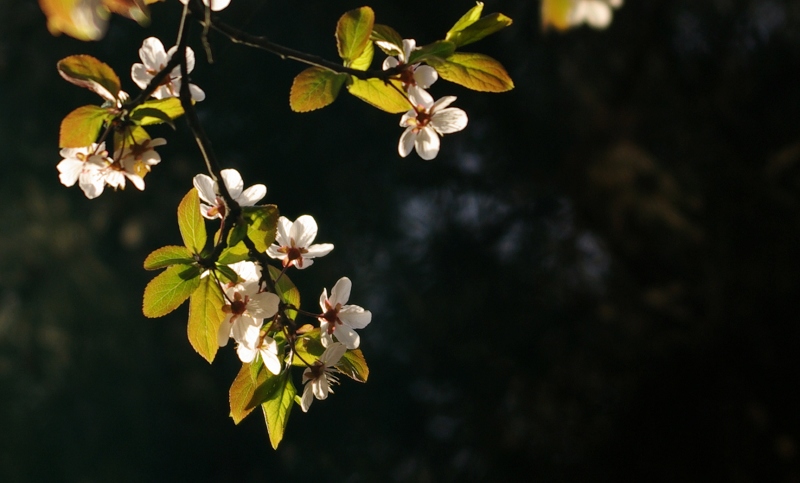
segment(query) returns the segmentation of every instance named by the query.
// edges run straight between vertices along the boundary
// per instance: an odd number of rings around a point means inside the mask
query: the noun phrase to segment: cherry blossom
[[[141,189],[145,188],[143,179],[150,171],[152,166],[160,163],[161,159],[159,154],[155,151],[154,147],[165,145],[167,141],[163,138],[158,138],[154,139],[147,139],[138,144],[127,146],[114,155],[126,173],[138,188],[137,181],[130,177],[131,175],[141,180]]]
[[[335,366],[346,352],[346,347],[340,343],[334,343],[327,348],[316,362],[304,371],[302,378],[305,385],[301,401],[301,407],[303,412],[307,412],[315,396],[319,400],[323,400],[327,398],[328,394],[333,392],[330,385],[339,383],[338,379],[335,374],[336,371]]]
[[[60,151],[60,155],[64,158],[57,166],[61,183],[68,187],[73,186],[77,181],[87,198],[94,199],[103,193],[105,185],[115,188],[124,189],[127,177],[140,190],[144,188],[144,183],[141,177],[135,174],[124,171],[122,167],[109,157],[105,147],[105,143],[79,148],[65,148]]]
[[[281,363],[278,354],[278,349],[276,341],[261,330],[259,326],[250,325],[246,328],[243,339],[239,343],[237,347],[237,354],[242,362],[246,363],[250,363],[254,361],[257,355],[261,355],[264,365],[271,373],[276,375],[280,373],[281,369]]]
[[[276,294],[268,292],[260,292],[258,281],[247,281],[243,283],[230,286],[225,291],[229,303],[222,310],[227,314],[218,331],[218,343],[220,347],[226,346],[229,338],[233,338],[237,342],[241,344],[245,341],[247,332],[251,326],[260,329],[264,319],[274,316],[278,311],[280,300]]]
[[[323,312],[317,317],[320,322],[321,341],[324,347],[330,347],[333,343],[333,335],[349,349],[357,349],[360,344],[360,338],[354,329],[364,329],[371,321],[371,312],[356,305],[345,305],[350,295],[352,284],[349,278],[345,277],[339,279],[331,291],[330,299],[325,288],[320,298],[320,306]]]
[[[313,264],[313,258],[325,256],[332,251],[334,247],[331,243],[319,244],[312,244],[318,232],[317,223],[311,215],[302,215],[293,222],[282,216],[278,220],[277,233],[275,243],[268,248],[267,255],[274,259],[282,260],[283,266],[287,267],[293,265],[299,269],[307,268]]]
[[[220,11],[228,7],[231,0],[203,0],[204,5],[208,7],[213,11]],[[189,0],[179,0],[186,6]]]
[[[194,176],[193,183],[198,191],[201,202],[200,208],[202,216],[208,219],[225,218],[225,203],[218,194],[218,184],[210,177],[203,174]],[[263,184],[257,184],[250,187],[245,190],[242,178],[238,171],[234,169],[225,169],[220,172],[230,196],[241,206],[253,206],[266,195],[267,189]]]
[[[402,71],[399,78],[406,88],[410,86],[415,85],[423,89],[429,88],[438,78],[438,73],[434,68],[427,65],[421,65],[418,63],[410,66]],[[389,51],[394,51],[398,52],[397,57],[387,57],[382,64],[383,71],[407,64],[412,51],[416,49],[416,43],[414,39],[403,39],[402,51],[398,51],[398,46],[392,43],[384,41],[378,41],[375,43]]]
[[[415,107],[403,115],[399,125],[406,128],[400,139],[398,150],[401,157],[406,157],[413,147],[421,158],[425,160],[430,160],[436,157],[440,148],[439,136],[463,130],[469,121],[466,114],[461,108],[447,107],[456,100],[456,96],[446,96],[434,102],[432,96],[424,90],[416,86],[412,86],[408,88],[409,100]]]
[[[140,88],[144,89],[156,74],[164,68],[177,50],[177,45],[165,52],[162,42],[153,36],[144,40],[139,52],[142,63],[137,63],[132,66],[131,73],[132,79]],[[152,97],[159,99],[179,96],[181,83],[180,67],[175,67],[157,89],[153,92]],[[194,84],[189,84],[192,99],[199,102],[205,99],[205,93]],[[195,64],[195,57],[192,49],[187,46],[186,51],[187,72],[191,72]]]

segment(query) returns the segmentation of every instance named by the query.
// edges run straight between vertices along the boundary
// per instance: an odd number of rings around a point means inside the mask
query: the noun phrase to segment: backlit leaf
[[[431,44],[423,46],[417,49],[412,51],[409,57],[408,64],[414,64],[426,60],[427,58],[434,57],[446,58],[451,55],[452,55],[456,48],[454,43],[446,41],[438,41]]]
[[[151,138],[147,132],[143,127],[128,123],[114,130],[114,152],[119,152],[124,148],[128,148],[133,145],[142,145]]]
[[[199,267],[183,265],[173,265],[150,281],[145,289],[143,303],[143,314],[150,318],[160,317],[171,312],[181,305],[197,288],[200,284],[200,275],[202,271]]]
[[[460,31],[447,38],[459,47],[475,42],[504,28],[512,24],[512,20],[508,17],[500,13],[493,13],[482,18]]]
[[[369,369],[363,354],[360,349],[353,349],[345,352],[336,367],[341,373],[359,382],[366,382],[369,374]]]
[[[111,118],[107,110],[101,107],[92,105],[88,105],[77,108],[70,113],[61,121],[60,131],[59,146],[63,148],[76,148],[89,146],[96,141],[104,123]]]
[[[446,59],[436,58],[430,58],[427,62],[434,67],[442,78],[473,90],[485,92],[503,92],[514,88],[513,82],[501,64],[491,57],[481,54],[456,52]]]
[[[476,6],[473,7],[456,22],[446,35],[445,40],[450,40],[458,32],[466,28],[475,22],[480,18],[483,8],[483,2],[477,2]]]
[[[569,20],[571,11],[574,7],[574,0],[542,0],[541,9],[542,29],[545,30],[551,26],[560,31],[568,30],[570,26]]]
[[[39,0],[40,7],[47,17],[47,28],[53,36],[62,33],[83,41],[98,40],[104,36],[108,25],[109,12],[96,2],[81,0]]]
[[[192,254],[185,246],[165,246],[154,251],[148,255],[144,262],[144,268],[147,270],[153,270],[177,264],[190,264],[194,262]]]
[[[351,62],[346,66],[359,70],[366,71],[370,66],[372,62],[374,54],[374,46],[372,41],[368,41],[361,55],[359,56]]]
[[[291,378],[289,376],[291,371],[286,371],[279,376],[281,380],[279,385],[270,398],[261,405],[264,415],[271,444],[275,450],[281,441],[293,406],[295,396],[297,393]]]
[[[374,23],[374,13],[371,8],[366,6],[346,12],[339,20],[337,24],[336,33],[337,46],[340,57],[345,61],[345,65],[352,61],[360,56],[366,47],[373,29]]]
[[[201,253],[207,241],[207,235],[204,220],[200,212],[200,204],[199,195],[196,188],[192,188],[183,199],[178,208],[178,222],[181,235],[186,247],[196,254]]]
[[[182,115],[184,111],[178,98],[171,97],[164,99],[153,99],[145,102],[133,109],[130,114],[130,119],[138,124],[142,126],[166,123],[175,128],[174,124],[172,120]]]
[[[103,4],[112,12],[124,16],[133,20],[143,26],[148,26],[150,19],[150,14],[147,5],[149,3],[154,3],[155,0],[146,1],[142,0],[102,0]]]
[[[260,205],[262,206],[242,207],[243,215],[247,220],[247,234],[259,252],[265,252],[269,246],[273,243],[276,237],[279,214],[278,209],[276,205]]]
[[[375,24],[370,39],[374,41],[387,55],[396,56],[403,54],[403,50],[402,37],[392,28],[388,26],[380,24]]]
[[[312,67],[303,71],[295,77],[290,92],[290,108],[296,112],[307,112],[322,108],[332,103],[336,98],[342,86],[347,79],[347,75],[338,73],[317,67]]]
[[[305,367],[309,364],[313,364],[321,355],[325,349],[320,340],[320,329],[316,328],[298,337],[295,342],[295,356],[292,361],[292,365],[298,367]]]
[[[348,90],[351,94],[376,107],[387,112],[396,114],[408,111],[412,107],[405,96],[401,94],[402,90],[400,81],[391,81],[399,90],[399,91],[379,79],[374,79],[362,80],[352,77],[352,83],[348,86]]]
[[[252,365],[244,363],[232,384],[229,391],[230,414],[235,424],[239,424],[259,403],[252,404],[256,389],[265,383],[269,374],[268,371],[258,371],[255,378],[252,377]]]
[[[300,295],[299,291],[294,284],[286,274],[281,275],[281,270],[276,267],[270,265],[268,268],[270,275],[274,281],[277,279],[276,286],[277,295],[281,298],[282,302],[298,308],[300,307]],[[290,319],[294,320],[297,314],[297,310],[287,309],[286,314]]]
[[[120,90],[120,81],[118,77],[111,67],[95,58],[88,55],[75,55],[65,58],[58,62],[57,67],[60,75],[69,82],[82,87],[92,90],[108,101],[114,101]]]
[[[189,315],[187,331],[189,341],[194,349],[209,362],[213,361],[218,348],[218,332],[221,324],[225,318],[225,314],[222,309],[225,305],[225,300],[222,291],[214,277],[209,275],[201,279],[199,286],[191,295],[189,306]]]

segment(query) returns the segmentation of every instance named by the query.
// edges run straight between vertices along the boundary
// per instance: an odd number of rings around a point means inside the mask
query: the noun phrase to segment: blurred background
[[[0,0],[0,193],[0,481],[322,481],[365,482],[530,481],[800,481],[799,351],[800,213],[800,3],[786,0],[630,0],[616,12],[609,29],[542,33],[539,1],[486,1],[485,12],[501,11],[515,20],[511,27],[466,49],[499,58],[517,83],[513,92],[477,94],[441,80],[430,89],[434,96],[455,95],[471,121],[466,131],[446,136],[433,162],[398,157],[399,118],[373,109],[345,93],[326,110],[298,115],[288,109],[289,86],[303,66],[211,36],[215,64],[208,65],[195,35],[198,64],[192,79],[208,93],[199,113],[223,164],[240,170],[247,184],[265,183],[272,202],[290,219],[309,212],[320,224],[319,242],[334,242],[336,250],[308,270],[292,272],[308,310],[316,310],[318,294],[345,274],[355,283],[351,301],[373,311],[373,322],[360,335],[371,373],[367,385],[345,380],[332,397],[303,414],[295,408],[280,449],[272,450],[259,412],[236,427],[228,416],[227,390],[240,365],[233,349],[223,349],[211,367],[192,350],[186,338],[186,306],[159,320],[141,315],[141,293],[153,273],[141,269],[144,256],[159,246],[180,243],[174,209],[204,165],[183,121],[151,132],[169,139],[144,191],[110,191],[93,201],[58,184],[58,125],[66,113],[100,98],[59,78],[54,64],[68,54],[89,53],[112,65],[130,93],[136,89],[128,74],[144,38],[156,35],[168,46],[175,42],[180,6],[176,1],[155,5],[148,29],[116,16],[104,41],[89,43],[50,35],[36,1]],[[235,0],[222,18],[285,45],[336,59],[333,31],[340,14],[364,2]],[[441,38],[472,1],[375,1],[377,19],[422,44]]]

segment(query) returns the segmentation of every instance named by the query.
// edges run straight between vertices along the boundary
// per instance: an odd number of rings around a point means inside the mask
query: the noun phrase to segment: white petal
[[[244,186],[242,178],[239,172],[234,169],[223,169],[220,173],[231,197],[234,199],[238,199],[243,190]]]
[[[333,250],[334,245],[329,243],[323,244],[316,244],[312,245],[307,248],[308,252],[304,254],[304,258],[312,258],[325,256]]]
[[[402,44],[403,42],[403,58],[401,59],[404,63],[408,63],[410,56],[411,52],[416,49],[416,44],[415,39],[403,39]]]
[[[162,43],[157,37],[149,37],[143,41],[142,46],[139,51],[140,58],[146,68],[158,71],[168,62],[166,53]]]
[[[131,75],[132,79],[139,88],[144,89],[148,84],[153,77],[152,75],[148,74],[146,68],[143,64],[139,63],[134,63],[131,69]]]
[[[344,324],[337,325],[334,329],[334,335],[338,341],[344,344],[347,349],[355,349],[359,347],[360,343],[360,338],[358,334],[349,326]]]
[[[362,308],[362,307],[355,305],[345,305],[339,312],[339,317],[342,322],[349,325],[355,329],[361,329],[367,326],[371,321],[371,312]]]
[[[444,109],[458,98],[455,96],[444,96],[436,101],[431,109],[434,113]]]
[[[301,408],[303,412],[307,412],[310,406],[314,399],[313,397],[312,386],[310,383],[306,383],[304,388],[302,397],[301,402]]]
[[[388,57],[383,61],[382,65],[382,69],[384,70],[388,70],[395,67],[399,64],[398,60],[394,57]],[[388,45],[392,45],[394,44],[390,44]]]
[[[278,221],[276,241],[279,246],[290,246],[290,238],[289,234],[292,228],[292,222],[287,218],[283,216],[280,216]]]
[[[417,153],[423,160],[431,160],[436,157],[440,148],[440,141],[438,136],[432,128],[428,126],[426,126],[419,131],[416,138],[415,147]]]
[[[320,331],[321,337],[320,339],[323,347],[327,348],[336,343],[333,340],[332,336],[328,331],[330,323],[326,321],[320,323]]]
[[[438,75],[437,71],[433,68],[429,66],[425,65],[420,65],[415,69],[414,74],[414,80],[419,87],[426,89],[430,87],[438,79]]]
[[[105,183],[101,174],[98,170],[84,171],[79,175],[79,185],[85,195],[89,199],[93,199],[101,195],[104,189]]]
[[[323,287],[323,291],[320,297],[319,304],[320,302],[321,311],[322,309],[323,313],[329,309],[326,306],[326,302],[330,301],[329,300],[327,294],[327,289]]]
[[[402,115],[399,125],[402,127],[416,126],[416,122],[417,112],[413,109],[411,109]]]
[[[409,100],[416,106],[421,106],[426,109],[430,109],[434,103],[433,97],[426,91],[418,86],[410,86],[408,90]]]
[[[278,245],[274,244],[269,246],[266,252],[268,256],[274,259],[283,260],[287,258],[287,254],[282,253],[278,251],[281,247]]]
[[[294,239],[298,247],[308,247],[316,237],[318,230],[317,224],[313,217],[309,215],[302,215],[296,219],[292,226],[290,233],[290,237]]]
[[[212,11],[220,11],[228,7],[230,3],[230,0],[204,0],[204,3],[209,6]]]
[[[218,331],[218,346],[222,347],[226,346],[231,334],[231,330],[230,315],[224,319]]]
[[[611,8],[607,4],[599,2],[593,2],[590,4],[587,3],[587,10],[585,14],[586,22],[591,26],[598,29],[605,29],[610,25],[612,18]]]
[[[406,157],[410,153],[413,148],[416,141],[417,135],[414,131],[415,127],[408,127],[401,136],[398,147],[398,151],[401,157]]]
[[[323,400],[327,398],[329,391],[329,385],[325,374],[322,374],[319,378],[311,381],[312,389],[316,398],[320,400]]]
[[[263,360],[264,364],[271,373],[275,375],[279,374],[281,370],[281,363],[277,355],[270,351],[266,351],[262,349],[260,352]]]
[[[238,356],[242,362],[247,363],[251,363],[255,358],[257,350],[242,343],[239,343],[236,350]]]
[[[267,189],[265,185],[261,184],[256,184],[244,190],[237,201],[241,206],[253,206],[259,201],[266,195]]]
[[[206,96],[203,90],[194,84],[189,84],[190,95],[191,99],[196,102],[200,102],[204,100]]]
[[[213,207],[205,204],[201,204],[200,207],[201,214],[204,218],[212,220],[217,218],[221,218],[221,214],[217,212],[214,216],[209,216],[209,212]]]
[[[456,108],[447,108],[442,110],[437,111],[432,115],[429,126],[439,133],[442,134],[446,134],[461,131],[468,125],[468,118],[466,114],[462,109]]]
[[[258,282],[261,276],[260,269],[254,262],[246,261],[241,261],[229,265],[230,268],[242,279],[246,282]]]
[[[145,190],[145,184],[143,179],[139,176],[135,174],[125,172],[127,173],[123,174],[133,183],[135,187],[141,191]]]
[[[337,364],[346,352],[346,348],[344,344],[340,343],[333,343],[326,349],[320,357],[320,361],[327,367],[331,367]]]
[[[346,277],[342,277],[337,282],[331,291],[331,295],[328,301],[330,305],[335,307],[338,303],[344,305],[349,299],[352,286],[351,280]]]
[[[193,185],[198,191],[200,199],[207,204],[214,206],[216,203],[215,182],[209,176],[202,174],[198,174],[193,179]]]
[[[257,321],[250,317],[244,315],[237,318],[232,325],[230,335],[236,342],[249,347],[255,351],[260,337],[260,332],[261,320]]]
[[[268,292],[264,292],[253,295],[250,301],[247,305],[247,309],[253,318],[268,318],[274,316],[277,312],[279,307],[280,299],[276,294]]]
[[[303,256],[302,258],[301,256],[302,262],[302,267],[298,264],[294,265],[298,270],[303,270],[308,268],[312,265],[314,264],[314,260]]]
[[[67,187],[73,186],[77,181],[81,173],[85,163],[76,159],[63,159],[57,166],[59,173],[59,179],[62,184]]]

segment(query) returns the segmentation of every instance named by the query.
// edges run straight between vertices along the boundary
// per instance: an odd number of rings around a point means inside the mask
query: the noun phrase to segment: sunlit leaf
[[[231,247],[229,247],[222,251],[217,263],[224,265],[229,265],[249,258],[249,249],[241,242]]]
[[[395,56],[403,54],[403,50],[402,37],[391,27],[380,24],[375,24],[370,39],[377,43],[381,50],[388,55]]]
[[[374,54],[374,46],[372,41],[368,41],[361,55],[349,63],[348,67],[355,69],[364,71],[368,69],[372,62]],[[346,76],[343,77],[346,79]]]
[[[374,79],[362,80],[352,77],[352,83],[348,86],[348,90],[351,94],[376,107],[387,112],[396,114],[408,111],[412,107],[405,96],[401,94],[402,90],[400,81],[391,81],[397,90],[379,79]]]
[[[573,0],[541,0],[541,10],[542,28],[546,29],[551,26],[558,30],[562,31],[567,30],[570,26],[570,13],[574,6]]]
[[[147,1],[139,0],[102,0],[103,4],[112,12],[124,16],[133,20],[143,26],[148,26],[150,19],[150,14],[147,5],[149,3],[153,3],[160,0],[151,0]]]
[[[426,60],[427,58],[434,57],[446,58],[451,55],[452,55],[456,48],[454,43],[446,41],[438,41],[431,44],[423,46],[417,49],[412,51],[409,57],[408,63],[411,64],[417,63]]]
[[[142,145],[151,138],[147,132],[143,127],[128,123],[127,123],[114,130],[114,152],[119,152],[124,148],[128,148],[133,145]]]
[[[369,369],[363,354],[360,349],[353,349],[345,352],[336,367],[341,373],[359,382],[366,382],[369,374]]]
[[[148,255],[144,262],[144,268],[147,270],[153,270],[177,264],[190,264],[194,262],[192,254],[186,247],[180,246],[165,246],[154,251]]]
[[[295,396],[297,392],[290,376],[290,371],[286,371],[280,376],[281,382],[270,398],[261,405],[264,415],[271,444],[275,450],[281,441],[293,406]]]
[[[374,13],[371,8],[366,6],[346,12],[339,20],[337,24],[336,33],[337,46],[340,57],[345,61],[345,66],[360,56],[366,47],[373,29],[374,23]]]
[[[51,34],[56,35],[63,33],[80,40],[86,41],[91,40],[98,40],[104,36],[107,29],[110,14],[107,9],[102,6],[100,0],[39,0],[40,7],[47,17],[47,27]]]
[[[187,332],[189,341],[194,349],[209,362],[213,361],[218,348],[218,332],[221,324],[225,318],[225,314],[222,309],[225,305],[225,300],[222,291],[214,277],[209,275],[201,279],[199,287],[191,294],[189,306],[189,314]]]
[[[336,98],[348,76],[318,67],[312,67],[303,71],[295,77],[290,92],[290,108],[296,112],[307,112],[322,108],[332,103]]]
[[[196,254],[200,254],[207,241],[207,235],[204,220],[200,212],[200,204],[199,195],[196,188],[192,188],[183,199],[178,208],[178,222],[181,235],[186,247]]]
[[[265,370],[254,370],[254,367],[261,365],[259,360],[259,364],[243,364],[229,390],[230,414],[235,424],[239,424],[249,413],[263,402],[267,400],[278,387],[278,383],[283,382],[281,378],[273,375]]]
[[[111,67],[95,58],[88,55],[76,55],[65,58],[58,62],[57,67],[60,75],[69,82],[79,86],[87,88],[100,95],[104,99],[108,101],[115,101],[116,97],[120,90],[120,81],[118,77]]]
[[[296,338],[294,350],[296,354],[292,361],[292,365],[298,367],[305,367],[309,364],[313,364],[321,355],[325,349],[320,340],[320,329],[316,328]]]
[[[172,97],[164,99],[153,99],[145,102],[133,109],[130,114],[130,119],[138,124],[143,126],[164,123],[166,123],[175,128],[174,124],[172,120],[182,115],[184,111],[178,98]]]
[[[218,264],[216,267],[217,274],[221,281],[225,283],[229,282],[232,283],[237,283],[239,280],[239,276],[234,270],[227,266]]]
[[[143,303],[143,314],[150,318],[160,317],[171,312],[181,305],[197,288],[200,284],[200,275],[202,271],[199,267],[183,265],[173,265],[150,281],[145,289]]]
[[[156,109],[164,113],[171,119],[175,119],[184,114],[184,111],[179,98],[175,97],[170,97],[162,99],[150,99],[141,104],[139,107]],[[135,108],[132,112],[136,112]]]
[[[456,52],[446,59],[436,58],[430,58],[427,62],[434,67],[442,78],[473,90],[485,92],[503,92],[514,88],[514,84],[502,65],[494,59],[486,55],[475,53],[466,53]]]
[[[77,108],[70,113],[61,121],[60,131],[59,146],[65,148],[72,148],[85,147],[90,145],[96,141],[104,123],[111,117],[106,109],[98,106],[91,105],[87,105]]]
[[[500,13],[493,13],[482,18],[460,31],[455,33],[447,38],[459,47],[475,42],[504,28],[512,24],[512,20],[508,17]]]
[[[483,8],[483,2],[477,2],[476,6],[473,7],[456,22],[446,35],[445,40],[450,40],[458,32],[466,28],[475,22],[480,18]]]
[[[265,252],[269,246],[273,243],[276,237],[279,214],[278,209],[276,205],[259,205],[261,206],[243,207],[243,215],[247,220],[247,234],[259,252]]]
[[[294,284],[286,274],[281,275],[281,270],[271,265],[268,268],[273,281],[277,279],[276,286],[277,295],[281,298],[282,302],[298,308],[300,307],[300,295],[299,291]],[[285,314],[292,320],[296,319],[297,310],[287,309]]]

